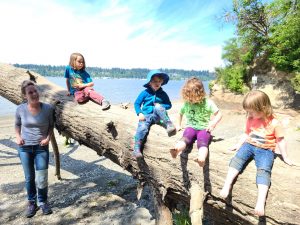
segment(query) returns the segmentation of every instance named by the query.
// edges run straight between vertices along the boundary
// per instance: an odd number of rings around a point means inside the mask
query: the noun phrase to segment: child
[[[64,77],[66,78],[66,83],[68,91],[68,95],[74,95],[75,99],[78,103],[84,103],[90,100],[90,99],[96,103],[102,106],[102,110],[109,109],[110,103],[106,100],[105,100],[103,96],[99,94],[92,88],[94,84],[90,76],[86,71],[85,60],[82,54],[78,53],[71,53],[69,64],[66,68]]]
[[[194,160],[200,165],[198,166],[203,167],[208,153],[208,146],[210,142],[211,138],[211,132],[215,127],[220,120],[222,116],[218,108],[213,101],[207,98],[205,92],[202,81],[195,77],[192,77],[186,81],[182,89],[182,95],[184,102],[184,104],[180,111],[179,115],[179,119],[178,123],[177,130],[180,130],[182,121],[183,115],[185,115],[187,119],[187,126],[184,131],[182,139],[176,143],[175,148],[170,150],[172,157],[175,158],[188,146],[186,145],[192,145],[197,139],[198,157]]]
[[[291,166],[293,164],[288,157],[286,149],[286,145],[283,133],[283,129],[281,125],[274,115],[269,98],[264,92],[256,90],[248,93],[243,100],[243,107],[247,114],[246,129],[241,139],[231,150],[239,149],[235,156],[231,160],[229,166],[229,170],[223,187],[220,194],[223,198],[227,197],[232,186],[233,181],[244,168],[249,159],[254,159],[257,168],[256,181],[258,189],[258,196],[255,210],[255,214],[262,217],[265,213],[265,205],[267,194],[271,181],[271,174],[274,158],[274,152],[276,145],[278,146],[282,155],[284,162]]]
[[[171,109],[172,105],[169,98],[167,94],[160,86],[167,84],[169,79],[168,75],[158,70],[153,70],[148,73],[147,77],[147,81],[145,85],[146,89],[140,93],[135,102],[134,107],[139,119],[138,127],[134,138],[135,144],[134,142],[133,156],[137,158],[142,157],[141,148],[142,143],[149,130],[150,126],[155,123],[160,123],[162,120],[162,124],[166,129],[169,136],[173,135],[176,131],[175,127],[168,116],[166,110]]]

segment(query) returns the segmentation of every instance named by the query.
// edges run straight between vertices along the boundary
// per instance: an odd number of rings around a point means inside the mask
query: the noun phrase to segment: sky
[[[1,29],[0,42],[0,63],[16,64],[68,65],[70,54],[74,52],[79,52],[84,55],[87,67],[92,66],[106,68],[142,68],[155,69],[160,68],[194,70],[205,70],[214,71],[214,68],[223,65],[222,56],[222,48],[227,40],[234,36],[234,28],[232,24],[225,24],[216,18],[220,16],[231,7],[231,0],[41,0],[0,0],[0,25]]]

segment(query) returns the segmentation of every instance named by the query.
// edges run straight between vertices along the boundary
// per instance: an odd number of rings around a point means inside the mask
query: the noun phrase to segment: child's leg
[[[135,137],[134,138],[133,156],[137,158],[142,157],[141,149],[142,143],[147,134],[148,134],[150,126],[151,126],[152,122],[151,116],[146,116],[145,121],[139,121]]]
[[[186,148],[186,144],[185,141],[181,140],[177,142],[174,148],[175,149],[170,149],[170,151],[172,158],[176,158],[178,154],[179,155],[180,155],[182,151]]]
[[[255,214],[259,216],[261,216],[265,215],[265,204],[268,191],[269,187],[269,186],[261,184],[258,184],[258,196],[256,205],[255,210]]]
[[[102,100],[103,102],[104,97],[98,93],[92,88],[90,87],[86,87],[85,89],[84,87],[84,92],[86,96],[87,96],[95,102],[100,105],[102,105]]]
[[[233,158],[231,160],[229,164],[229,168],[225,181],[224,185],[221,191],[220,192],[220,196],[224,198],[226,198],[228,195],[232,187],[232,184],[234,180],[242,169],[244,168],[244,166],[249,159],[254,156],[253,149],[255,147],[247,143],[244,143]]]
[[[178,154],[179,154],[185,149],[187,145],[192,145],[196,138],[196,134],[197,134],[196,130],[190,127],[186,127],[184,131],[183,136],[179,142],[177,142],[174,148],[175,149],[170,149],[170,152],[173,158],[176,158]]]
[[[206,158],[207,158],[208,152],[208,147],[202,146],[204,147],[200,147],[198,150],[198,156],[194,161],[198,163],[200,167],[204,167]]]
[[[257,169],[256,181],[258,189],[258,196],[256,206],[254,211],[256,215],[261,216],[265,215],[265,204],[269,187],[271,183],[271,172],[274,160],[274,153],[270,150],[263,149],[259,148],[255,148],[254,155],[255,162]]]
[[[172,122],[171,121],[169,117],[165,108],[160,105],[156,105],[154,108],[154,112],[153,113],[155,117],[159,120],[162,120],[164,125],[165,125],[168,135],[171,136],[175,134],[176,134],[176,129]]]
[[[84,92],[84,90],[78,90],[80,91],[75,91],[74,96],[75,100],[79,103],[84,103],[88,101],[89,99],[90,98],[86,96]]]
[[[232,167],[229,167],[229,168],[225,181],[224,185],[221,191],[220,192],[220,196],[224,198],[226,198],[228,196],[232,186],[232,184],[234,180],[237,176],[239,174],[239,170],[236,169]]]
[[[208,146],[211,139],[211,134],[205,130],[201,130],[197,131],[197,141],[198,153],[198,157],[194,160],[200,165],[198,166],[203,167],[208,154]]]

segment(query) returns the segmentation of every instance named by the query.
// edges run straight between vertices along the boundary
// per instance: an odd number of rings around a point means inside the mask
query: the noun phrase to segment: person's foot
[[[110,102],[104,99],[101,104],[102,108],[102,110],[106,110],[110,108]]]
[[[176,133],[176,128],[173,124],[172,122],[168,122],[167,124],[166,131],[167,129],[167,133],[169,137],[175,135]]]
[[[41,208],[44,215],[47,215],[52,214],[52,210],[50,206],[49,207],[48,203],[45,203],[41,205],[40,208]]]
[[[226,198],[228,197],[231,187],[230,185],[224,185],[221,191],[220,192],[220,196],[225,199]]]
[[[38,209],[38,208],[35,202],[29,201],[28,204],[26,212],[26,217],[29,218],[33,217],[36,213]]]
[[[170,153],[173,159],[174,158],[175,159],[178,155],[180,152],[178,149],[172,148],[174,149],[170,149]]]
[[[205,163],[205,160],[203,160],[198,157],[199,158],[195,158],[194,161],[197,162],[200,167],[204,167]]]
[[[135,158],[139,158],[143,157],[143,156],[140,150],[138,149],[134,149],[133,153],[132,151],[132,156]]]
[[[256,205],[254,212],[255,215],[260,216],[264,216],[265,214],[265,204],[263,203],[257,202]]]

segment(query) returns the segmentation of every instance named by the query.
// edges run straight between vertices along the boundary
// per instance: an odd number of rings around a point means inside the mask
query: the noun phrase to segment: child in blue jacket
[[[167,110],[169,110],[172,106],[171,102],[167,94],[160,86],[167,84],[169,80],[169,76],[165,73],[158,70],[153,70],[148,73],[147,77],[147,81],[144,86],[146,89],[141,92],[134,103],[134,107],[137,115],[138,115],[139,121],[136,133],[134,140],[133,156],[137,158],[142,157],[141,149],[142,143],[145,137],[148,133],[149,129],[152,124],[162,124],[166,129],[169,136],[176,134],[176,129],[167,114]]]

